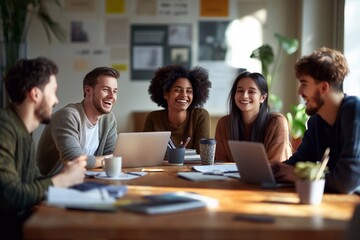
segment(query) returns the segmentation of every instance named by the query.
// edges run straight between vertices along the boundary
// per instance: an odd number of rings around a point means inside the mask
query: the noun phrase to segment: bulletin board
[[[160,67],[171,64],[182,64],[187,67],[191,67],[191,52],[192,32],[192,28],[191,24],[172,24],[168,25],[164,24],[156,25],[151,25],[135,24],[131,26],[131,80],[147,80],[151,79],[155,71]]]

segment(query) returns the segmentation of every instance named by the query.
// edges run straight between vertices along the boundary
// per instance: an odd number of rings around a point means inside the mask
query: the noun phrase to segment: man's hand
[[[296,178],[295,172],[294,171],[294,167],[288,164],[279,162],[272,166],[274,174],[275,177],[277,181],[282,182],[295,182]]]
[[[53,183],[55,187],[68,187],[77,184],[82,183],[84,180],[86,169],[85,170],[86,162],[86,155],[82,155],[77,158],[71,161],[67,161],[64,167],[61,172],[53,177],[52,178]]]

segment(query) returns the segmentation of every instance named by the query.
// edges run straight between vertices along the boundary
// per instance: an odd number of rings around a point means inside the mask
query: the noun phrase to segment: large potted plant
[[[306,129],[306,123],[308,119],[308,115],[306,113],[306,107],[304,104],[300,103],[296,105],[291,106],[291,111],[286,113],[286,117],[288,121],[290,127],[290,131],[292,144],[293,152],[296,151],[297,147],[300,145]]]
[[[298,50],[299,46],[299,41],[295,38],[289,38],[281,35],[277,33],[273,34],[277,40],[278,44],[276,56],[272,47],[268,44],[264,44],[258,48],[253,51],[250,57],[260,60],[262,68],[262,73],[266,78],[268,83],[270,95],[269,98],[269,102],[270,106],[273,111],[281,111],[283,106],[282,101],[279,97],[271,93],[272,82],[275,78],[278,71],[281,65],[284,60],[283,55],[292,55]],[[306,129],[306,122],[308,118],[305,112],[305,106],[300,103],[297,105],[293,105],[291,108],[291,112],[286,113],[287,118],[291,129],[291,134],[292,140],[293,150],[296,150],[298,145],[301,143],[301,140]]]
[[[51,36],[53,33],[58,40],[63,41],[66,39],[66,32],[61,26],[61,25],[54,21],[48,11],[47,4],[55,4],[61,8],[60,1],[56,0],[0,0],[0,7],[1,30],[0,49],[0,103],[3,108],[5,104],[3,85],[3,79],[4,75],[9,68],[13,66],[18,59],[26,54],[26,38],[29,28],[34,17],[39,19],[45,30],[49,43],[51,40]]]
[[[281,35],[277,33],[273,34],[277,40],[278,44],[276,56],[273,49],[270,44],[264,44],[254,50],[250,56],[252,58],[260,60],[262,69],[262,73],[267,80],[268,85],[270,94],[269,95],[269,103],[272,110],[277,111],[281,111],[283,105],[281,99],[277,96],[272,93],[272,81],[275,79],[276,75],[284,60],[283,56],[284,54],[291,55],[297,51],[299,47],[299,41],[295,38],[289,38]]]

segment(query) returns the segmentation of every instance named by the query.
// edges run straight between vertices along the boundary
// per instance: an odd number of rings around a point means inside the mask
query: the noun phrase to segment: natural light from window
[[[233,20],[229,25],[226,31],[226,38],[228,47],[226,55],[226,63],[232,67],[237,68],[245,68],[253,72],[261,72],[261,65],[259,60],[255,59],[251,59],[250,56],[253,50],[259,47],[263,44],[263,24],[266,20],[266,10],[262,9],[255,12],[239,19]]]
[[[344,90],[346,94],[360,96],[360,30],[360,0],[345,0],[345,10],[344,17],[345,15],[344,26],[344,53],[347,59],[350,69],[350,73],[344,83]]]

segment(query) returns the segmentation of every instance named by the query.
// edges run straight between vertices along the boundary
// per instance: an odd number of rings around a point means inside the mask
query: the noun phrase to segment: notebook
[[[162,165],[167,147],[167,144],[170,138],[171,132],[169,131],[159,131],[155,132],[137,132],[119,133],[116,143],[115,149],[113,155],[122,157],[122,168],[133,167],[140,167],[157,166]]]
[[[239,141],[229,140],[228,142],[231,153],[240,174],[242,180],[249,183],[257,184],[261,184],[262,187],[270,188],[274,187],[289,186],[293,186],[293,184],[285,183],[277,183],[274,176],[270,165],[268,159],[263,143],[255,142]]]
[[[139,213],[150,214],[161,214],[170,213],[189,210],[200,208],[208,207],[212,208],[218,206],[218,200],[213,198],[198,194],[189,192],[180,192],[172,192],[163,194],[155,195],[148,195],[144,197],[146,201],[122,206],[122,209]]]

